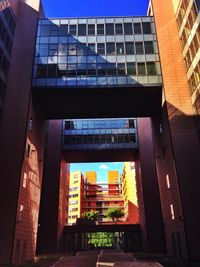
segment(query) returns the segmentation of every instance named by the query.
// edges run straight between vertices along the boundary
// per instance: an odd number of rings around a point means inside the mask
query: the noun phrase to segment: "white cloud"
[[[109,166],[104,164],[101,164],[99,167],[99,169],[109,169]]]

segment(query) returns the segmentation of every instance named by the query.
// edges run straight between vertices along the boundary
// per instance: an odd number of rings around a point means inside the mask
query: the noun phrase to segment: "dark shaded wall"
[[[40,209],[38,239],[37,249],[37,253],[53,253],[58,252],[62,249],[62,245],[63,231],[66,220],[66,204],[67,184],[69,181],[69,171],[66,163],[62,157],[61,151],[62,131],[62,120],[57,120],[53,121],[48,121],[48,135],[46,139],[45,150],[45,157],[43,177],[42,190],[42,195]]]
[[[152,130],[151,119],[149,118],[138,118],[137,121],[138,130],[139,148],[139,157],[136,163],[136,182],[138,199],[139,213],[139,222],[141,226],[143,241],[143,247],[146,252],[165,252],[165,239],[163,227],[163,221],[160,202],[159,190],[156,171]]]

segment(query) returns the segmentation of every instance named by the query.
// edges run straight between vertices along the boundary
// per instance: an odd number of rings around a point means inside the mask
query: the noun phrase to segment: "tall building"
[[[5,0],[0,2],[0,88],[0,150],[2,156],[0,162],[0,237],[0,263],[14,263],[35,258],[36,245],[42,252],[56,252],[61,250],[66,216],[66,163],[79,162],[102,161],[104,157],[109,161],[136,161],[135,165],[139,212],[139,221],[144,251],[153,252],[165,252],[165,240],[168,256],[188,260],[199,261],[200,234],[199,191],[200,155],[199,130],[199,0],[151,0],[148,17],[110,17],[45,19],[40,0]],[[122,118],[134,118],[134,125],[124,124],[127,119]],[[95,119],[91,129],[84,119]],[[72,128],[74,118],[81,120],[81,130],[78,123]],[[67,128],[62,128],[64,118]]]
[[[97,221],[100,223],[107,223],[113,221],[107,217],[107,212],[109,208],[119,208],[124,210],[124,205],[120,182],[119,179],[118,171],[108,171],[108,182],[100,183],[102,182],[97,182],[97,175],[95,171],[87,171],[85,177],[85,181],[83,182],[84,190],[81,195],[80,210],[83,212],[94,210],[99,212]],[[120,220],[124,223],[124,219]],[[81,213],[77,218],[80,218]]]
[[[200,163],[199,165],[200,153],[198,123],[198,108],[199,98],[198,94],[199,86],[199,51],[200,41],[199,37],[200,25],[199,1],[180,1],[176,0],[166,1],[151,0],[149,12],[154,16],[157,34],[160,58],[162,64],[163,90],[163,109],[160,127],[156,136],[157,140],[155,151],[157,162],[156,166],[158,175],[163,218],[166,240],[168,254],[173,257],[177,257],[186,259],[199,260],[198,251],[200,230],[198,226],[200,222],[200,216],[198,212],[199,194],[198,187],[199,183]]]
[[[67,219],[68,219],[67,223],[70,225],[75,224],[78,217],[79,218],[80,218],[82,213],[82,202],[84,191],[84,179],[82,173],[79,171],[75,172],[71,172],[70,175],[69,189],[69,193],[68,198],[69,196],[68,210],[68,214]]]
[[[136,188],[136,179],[135,166],[134,162],[125,162],[124,165],[123,170],[121,175],[121,179],[122,193],[124,200],[124,206],[125,218],[131,223],[137,223],[139,222],[138,213],[138,200]]]

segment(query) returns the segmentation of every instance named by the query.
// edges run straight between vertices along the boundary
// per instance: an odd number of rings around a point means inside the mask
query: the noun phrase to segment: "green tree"
[[[88,220],[92,221],[96,221],[98,217],[99,211],[96,211],[93,210],[89,211],[82,213],[81,217]]]
[[[106,217],[109,218],[110,218],[114,221],[118,221],[119,219],[120,218],[124,216],[124,213],[122,209],[118,208],[109,208],[107,211]]]

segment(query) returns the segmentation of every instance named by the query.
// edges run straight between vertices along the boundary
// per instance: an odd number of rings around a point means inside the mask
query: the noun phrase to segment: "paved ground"
[[[125,253],[121,251],[111,250],[103,250],[99,251],[95,250],[90,250],[92,251],[82,251],[78,252],[76,256],[64,256],[59,259],[53,266],[54,267],[162,267],[159,263],[153,262],[137,262],[135,258],[133,257],[132,253]]]

